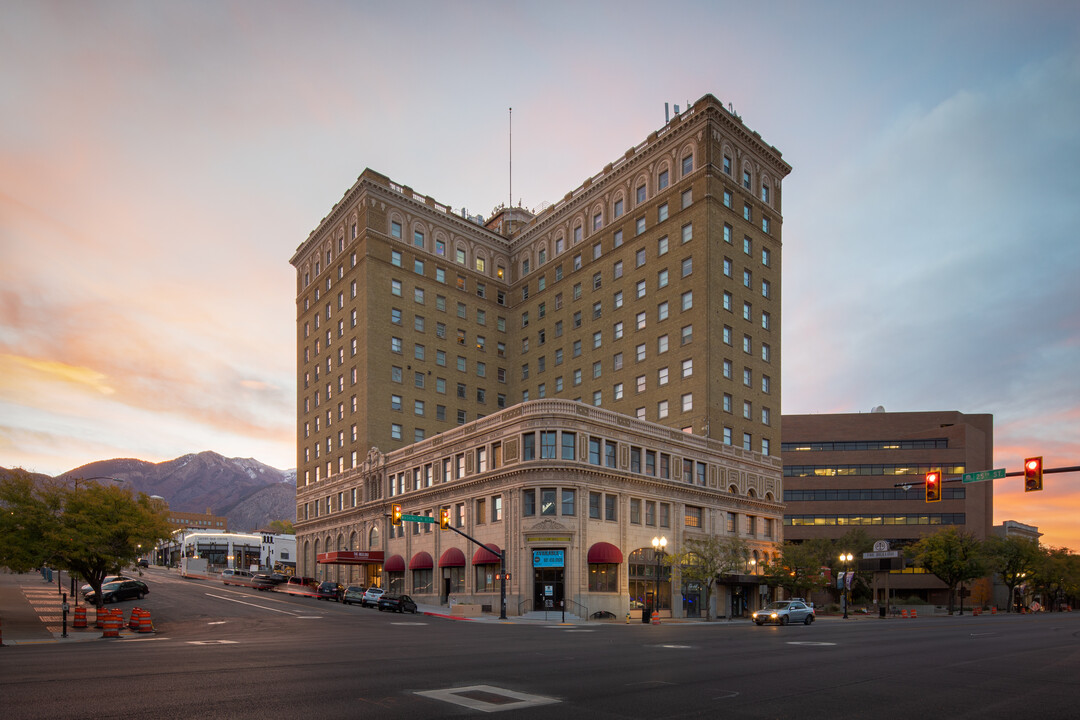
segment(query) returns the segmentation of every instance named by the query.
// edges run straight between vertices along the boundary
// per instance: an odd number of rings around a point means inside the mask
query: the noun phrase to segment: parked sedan
[[[102,582],[102,586],[114,582],[134,579],[124,575],[109,575],[104,578]],[[90,584],[83,584],[80,588],[80,593],[85,597],[92,589]]]
[[[347,605],[355,603],[359,603],[362,604],[364,594],[366,589],[362,586],[348,586],[345,590],[342,596],[341,602]]]
[[[106,604],[134,598],[141,599],[150,591],[144,582],[137,580],[123,580],[102,585],[102,603]],[[95,592],[90,592],[85,597],[87,604],[96,604],[97,598]]]
[[[802,622],[808,626],[815,620],[815,610],[804,602],[799,600],[773,601],[764,608],[753,613],[752,619],[759,626],[769,622],[785,625],[796,622]]]
[[[331,581],[325,581],[318,586],[316,598],[320,600],[326,599],[334,601],[340,601],[342,595],[345,587],[338,583]]]
[[[384,593],[384,589],[377,587],[370,587],[365,592],[361,601],[361,607],[378,607],[378,602],[380,598]]]
[[[378,601],[378,607],[379,611],[389,610],[400,613],[409,612],[414,614],[417,613],[417,604],[407,595],[402,595],[396,596],[383,594]]]

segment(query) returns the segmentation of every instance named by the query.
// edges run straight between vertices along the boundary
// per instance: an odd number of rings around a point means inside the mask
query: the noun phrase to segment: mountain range
[[[78,478],[115,478],[122,481],[135,492],[160,496],[167,501],[171,510],[179,512],[203,513],[208,512],[228,518],[228,529],[239,533],[263,529],[273,520],[295,521],[296,469],[279,470],[250,458],[226,458],[216,453],[207,451],[157,463],[127,458],[96,461],[68,471],[55,478],[62,481]]]

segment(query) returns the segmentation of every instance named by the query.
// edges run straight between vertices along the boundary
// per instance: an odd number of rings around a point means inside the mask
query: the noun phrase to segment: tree
[[[953,614],[956,587],[961,583],[986,575],[986,563],[982,551],[982,544],[972,533],[959,531],[955,528],[946,528],[922,538],[908,548],[908,552],[918,565],[935,575],[949,587],[949,615]]]
[[[785,542],[782,547],[779,561],[766,566],[765,571],[766,580],[770,585],[782,587],[793,597],[807,597],[809,590],[825,586],[822,566],[828,566],[830,561],[828,556],[832,553],[832,544],[827,540],[812,540],[800,543]]]
[[[16,572],[27,572],[41,567],[51,559],[51,554],[42,540],[60,510],[60,497],[54,492],[42,492],[40,484],[33,479],[30,474],[20,470],[16,470],[0,480],[0,565],[5,566]]]
[[[744,567],[750,556],[750,551],[745,541],[737,538],[722,538],[718,536],[708,536],[701,538],[686,539],[684,551],[667,555],[664,562],[669,566],[679,568],[684,581],[695,581],[701,583],[706,591],[705,607],[707,621],[712,619],[711,604],[712,590],[718,576],[739,570]]]
[[[1007,537],[991,536],[985,543],[984,547],[989,569],[1001,576],[1002,582],[1008,589],[1008,604],[1005,612],[1011,612],[1014,605],[1014,589],[1033,574],[1040,559],[1044,554],[1037,540],[1013,536]]]
[[[119,571],[138,557],[139,545],[151,546],[171,535],[166,505],[140,493],[137,499],[129,488],[86,482],[72,487],[52,482],[36,482],[23,472],[0,481],[0,505],[4,519],[0,526],[0,563],[18,571],[26,571],[47,562],[78,575],[91,585],[101,605],[101,586],[105,576]]]
[[[1044,606],[1049,610],[1057,609],[1065,602],[1071,603],[1080,589],[1080,556],[1073,554],[1066,548],[1051,548],[1044,551],[1036,563],[1032,579],[1032,585],[1040,593]]]
[[[293,523],[288,520],[273,520],[268,524],[267,529],[270,532],[276,534],[295,534]]]

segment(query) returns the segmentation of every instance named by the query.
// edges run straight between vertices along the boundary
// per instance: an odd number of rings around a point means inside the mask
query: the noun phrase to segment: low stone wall
[[[482,605],[478,604],[456,604],[451,607],[450,612],[451,615],[457,617],[479,617],[482,613]]]

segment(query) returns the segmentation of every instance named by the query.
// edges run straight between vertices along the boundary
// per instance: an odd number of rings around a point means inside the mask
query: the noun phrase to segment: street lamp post
[[[847,577],[845,573],[844,580],[844,585],[842,589],[844,603],[844,609],[843,618],[848,619],[848,608],[850,604],[850,585]],[[853,559],[853,554],[849,553],[841,553],[839,557],[840,561],[843,562],[846,570],[850,568],[850,564]]]
[[[656,561],[655,589],[654,593],[653,614],[658,616],[659,610],[659,595],[660,573],[660,563],[661,557],[664,553],[667,543],[666,535],[652,538],[652,544]]]

